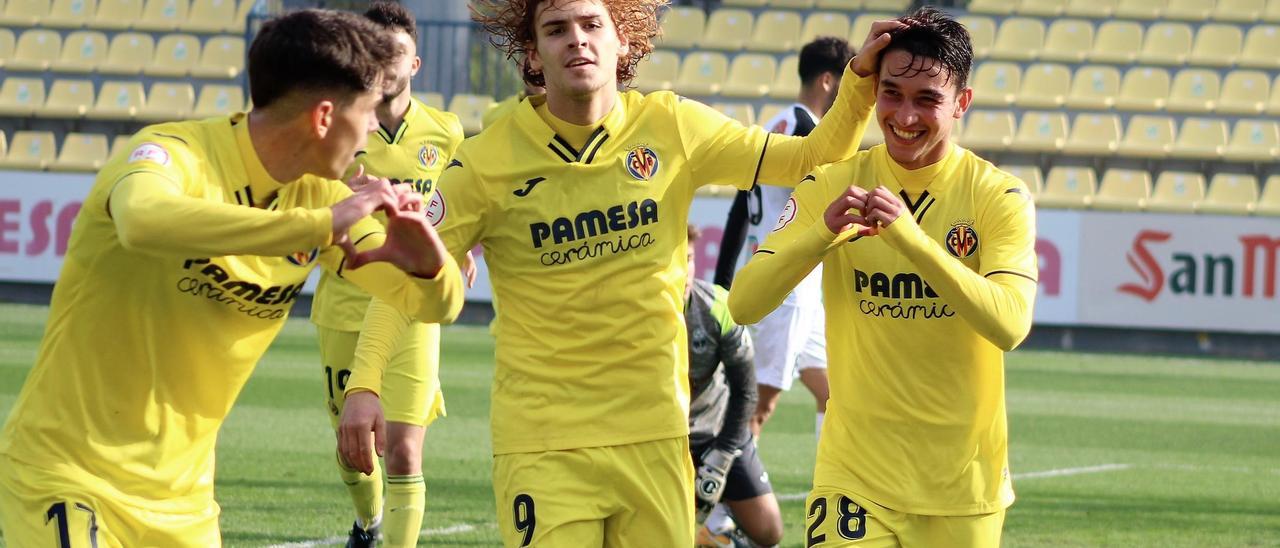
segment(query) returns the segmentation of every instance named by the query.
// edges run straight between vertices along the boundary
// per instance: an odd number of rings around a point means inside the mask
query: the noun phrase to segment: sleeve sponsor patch
[[[142,161],[150,161],[165,166],[170,165],[170,155],[164,147],[158,144],[151,142],[146,142],[141,144],[133,150],[128,159],[129,164]]]
[[[438,227],[445,217],[446,211],[445,199],[438,189],[427,201],[427,205],[425,213],[427,218],[431,223],[433,227]]]
[[[796,215],[797,205],[794,196],[790,197],[782,210],[776,225],[773,230],[775,232],[784,228],[790,224],[794,219]]]

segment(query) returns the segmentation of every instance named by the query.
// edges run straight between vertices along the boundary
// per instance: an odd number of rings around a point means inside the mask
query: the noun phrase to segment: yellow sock
[[[379,460],[375,456],[373,473],[367,476],[356,470],[346,467],[339,458],[337,463],[340,475],[350,494],[357,517],[362,527],[368,527],[382,512],[383,487],[382,482],[382,472]]]
[[[389,475],[387,479],[386,508],[382,527],[385,545],[389,547],[411,547],[416,546],[420,533],[425,509],[426,489],[422,474],[401,476]]]

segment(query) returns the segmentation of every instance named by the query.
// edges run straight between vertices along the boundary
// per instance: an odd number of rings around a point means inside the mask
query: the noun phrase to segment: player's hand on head
[[[869,193],[866,202],[865,218],[873,226],[886,227],[899,218],[902,213],[907,210],[905,203],[896,195],[883,186],[879,186]]]
[[[882,20],[873,23],[868,35],[854,57],[849,64],[856,75],[863,77],[867,77],[878,73],[880,52],[889,45],[894,31],[908,27],[904,23],[894,20]]]
[[[823,214],[823,220],[828,230],[835,234],[839,234],[852,230],[856,227],[860,236],[872,236],[879,232],[875,225],[865,217],[869,193],[864,189],[855,185],[851,185],[832,201]]]
[[[422,277],[434,277],[446,263],[448,251],[431,223],[421,211],[394,210],[389,212],[386,227],[386,237],[381,247],[365,251],[359,251],[352,245],[344,245],[343,249],[346,256],[346,267],[354,269],[375,262],[387,262],[408,273]]]
[[[376,394],[366,391],[359,391],[346,396],[338,430],[338,453],[347,466],[368,475],[373,473],[375,453],[379,457],[384,454],[386,440],[384,415],[379,398]]]

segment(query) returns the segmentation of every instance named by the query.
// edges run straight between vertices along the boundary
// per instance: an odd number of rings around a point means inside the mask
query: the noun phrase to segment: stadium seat
[[[763,11],[757,18],[750,41],[746,45],[747,50],[780,53],[797,51],[800,47],[799,40],[802,22],[798,12],[792,11],[775,11]]]
[[[1162,10],[1161,18],[1168,20],[1180,20],[1197,22],[1208,19],[1214,8],[1215,0],[1168,0],[1168,5]]]
[[[24,170],[42,170],[46,168],[55,160],[57,152],[53,133],[48,131],[17,131],[10,142],[7,154],[0,161],[0,168]]]
[[[1230,67],[1235,65],[1242,52],[1243,34],[1238,26],[1231,24],[1215,24],[1201,25],[1198,31],[1190,54],[1187,59],[1190,64],[1217,67]]]
[[[867,37],[874,22],[880,20],[895,19],[897,15],[890,13],[863,13],[855,18],[852,24],[848,41],[853,51],[861,48]]]
[[[718,94],[727,78],[727,60],[723,54],[711,52],[697,52],[685,56],[675,88],[683,95],[708,96]]]
[[[49,169],[55,171],[70,171],[91,172],[100,169],[108,157],[108,143],[105,135],[88,133],[73,133],[67,134],[63,140],[61,149],[55,161],[48,165]]]
[[[739,122],[746,126],[754,125],[755,121],[754,110],[749,103],[730,103],[718,102],[711,105],[714,109]]]
[[[815,7],[819,9],[840,10],[850,12],[858,10],[863,7],[863,0],[816,0]]]
[[[829,36],[843,38],[849,35],[851,27],[848,17],[841,13],[823,12],[818,12],[810,15],[805,21],[801,31],[798,44],[802,46],[821,36]]]
[[[1046,61],[1057,61],[1073,63],[1081,63],[1086,59],[1093,45],[1094,33],[1093,25],[1087,21],[1078,19],[1062,19],[1054,21],[1049,27],[1043,50],[1039,53],[1039,59]]]
[[[0,116],[21,117],[30,116],[45,104],[45,87],[42,78],[23,78],[11,76],[5,79],[0,88]]]
[[[798,55],[791,55],[783,58],[775,74],[775,79],[770,86],[768,97],[774,99],[795,100],[800,90],[800,82],[798,74]]]
[[[427,106],[440,110],[444,110],[445,106],[443,96],[441,93],[435,92],[414,92],[412,95]]]
[[[1280,69],[1280,55],[1276,55],[1280,50],[1280,26],[1272,25],[1253,25],[1245,36],[1241,54],[1237,61],[1238,65],[1245,68]]]
[[[141,81],[109,81],[104,83],[99,91],[96,104],[85,116],[91,119],[110,120],[133,120],[147,102]]]
[[[703,10],[699,8],[684,6],[676,6],[666,11],[662,20],[662,33],[657,43],[659,47],[685,49],[694,47],[705,32],[706,22],[706,16]]]
[[[1018,130],[1009,148],[1013,152],[1041,153],[1056,153],[1062,149],[1068,135],[1068,123],[1066,114],[1062,112],[1028,111],[1023,114],[1018,125]]]
[[[1079,17],[1101,19],[1105,19],[1111,17],[1114,13],[1119,3],[1119,0],[1069,0],[1064,10],[1065,15],[1071,17]]]
[[[1034,199],[1038,199],[1040,193],[1043,186],[1043,178],[1039,167],[1030,165],[1001,165],[999,168],[1023,181],[1031,192]]]
[[[1091,204],[1094,209],[1126,211],[1136,211],[1144,209],[1151,193],[1151,183],[1150,174],[1145,170],[1138,170],[1114,168],[1106,171]]]
[[[962,138],[966,148],[983,151],[998,152],[1007,150],[1015,135],[1015,121],[1013,113],[1009,111],[971,111],[965,115],[967,122]]]
[[[755,119],[757,124],[762,126],[767,130],[773,130],[766,124],[783,110],[791,108],[791,104],[781,103],[765,103],[760,109]]]
[[[1261,20],[1270,23],[1280,23],[1280,0],[1267,0],[1267,3],[1261,15]]]
[[[722,96],[738,98],[762,98],[768,93],[770,84],[775,80],[777,67],[773,56],[762,54],[742,54],[735,57],[729,69],[728,78],[720,92]]]
[[[45,118],[79,118],[84,116],[94,104],[94,90],[92,82],[88,80],[60,80],[54,81],[49,90],[45,105],[35,111],[35,116]]]
[[[59,58],[62,41],[60,34],[56,31],[44,29],[31,29],[22,33],[18,38],[13,57],[6,61],[6,71],[24,71],[37,72],[46,71]]]
[[[1087,110],[1105,110],[1114,107],[1115,98],[1119,95],[1121,77],[1119,71],[1115,67],[1095,65],[1086,65],[1077,70],[1072,79],[1071,89],[1065,101],[1067,108]]]
[[[145,121],[174,121],[186,119],[191,117],[194,105],[195,95],[194,89],[191,83],[156,82],[152,84],[146,96],[146,103],[137,113],[137,119]]]
[[[143,6],[143,0],[99,0],[94,18],[89,23],[89,27],[104,29],[129,29],[133,23],[141,18]]]
[[[14,56],[16,45],[16,39],[14,34],[9,28],[0,28],[0,69],[4,69],[7,60]]]
[[[1060,108],[1065,102],[1065,96],[1070,90],[1071,73],[1067,66],[1054,63],[1038,63],[1028,66],[1023,75],[1019,91],[1015,97],[1015,104],[1021,108]]]
[[[236,15],[236,5],[235,0],[194,0],[191,4],[187,20],[180,25],[179,31],[195,33],[216,33],[223,32],[229,24],[233,22]]]
[[[53,0],[49,14],[40,21],[41,26],[53,28],[66,28],[71,29],[83,27],[88,25],[93,15],[96,4],[95,0]]]
[[[700,43],[700,47],[710,49],[730,51],[737,51],[742,49],[745,43],[752,35],[754,19],[750,12],[740,9],[721,8],[713,12],[707,22],[706,27],[706,32]]]
[[[1180,65],[1185,64],[1190,54],[1193,40],[1193,33],[1191,27],[1184,23],[1162,21],[1152,24],[1146,31],[1142,48],[1138,56],[1138,61],[1145,64],[1168,65]]]
[[[971,44],[975,59],[983,59],[988,56],[995,39],[996,25],[991,17],[967,15],[958,18],[959,22],[964,25],[970,34]],[[861,46],[860,42],[855,47]],[[865,31],[862,38],[865,39]]]
[[[864,8],[867,10],[882,10],[894,13],[902,13],[912,4],[912,0],[864,0]]]
[[[1279,75],[1273,83],[1272,82],[1271,90],[1266,109],[1266,113],[1270,115],[1280,115],[1280,77]]]
[[[102,64],[106,59],[108,51],[108,43],[105,34],[97,31],[74,31],[68,35],[64,42],[60,58],[51,64],[51,69],[56,72],[83,73],[90,73],[95,71],[98,65]]]
[[[973,97],[973,104],[977,106],[1008,106],[1013,104],[1017,93],[1021,86],[1021,70],[1016,63],[989,61],[979,65],[974,73],[971,86],[974,90]]]
[[[1087,167],[1055,166],[1048,172],[1043,190],[1038,196],[1037,202],[1041,206],[1052,208],[1069,208],[1073,209],[1087,208],[1091,203],[1097,187],[1096,176],[1093,169]]]
[[[105,74],[137,75],[141,73],[143,69],[153,58],[155,45],[151,35],[131,32],[117,34],[112,38],[106,60],[99,65],[98,71]]]
[[[1151,20],[1160,18],[1162,12],[1167,5],[1168,0],[1120,0],[1114,11],[1114,15],[1121,18]]]
[[[201,49],[199,41],[195,36],[187,34],[169,34],[160,39],[156,46],[155,54],[151,62],[143,67],[143,73],[149,76],[181,77],[188,75],[196,65],[200,58]]]
[[[1258,199],[1258,185],[1256,176],[1248,175],[1218,173],[1213,176],[1206,195],[1197,208],[1200,213],[1246,215],[1252,212]]]
[[[1273,175],[1268,177],[1253,211],[1256,215],[1275,216],[1280,216],[1280,175]]]
[[[1137,53],[1141,50],[1143,41],[1143,27],[1137,23],[1130,21],[1106,21],[1099,26],[1096,33],[1093,46],[1088,56],[1089,60],[1093,62],[1126,64],[1133,63],[1137,58]]]
[[[245,103],[245,98],[241,87],[234,85],[207,84],[202,87],[192,115],[196,118],[206,118],[226,115],[239,111]]]
[[[244,34],[248,17],[261,0],[240,0],[235,17],[223,31],[236,34]]]
[[[1178,131],[1178,138],[1172,151],[1172,156],[1177,158],[1203,160],[1216,160],[1221,159],[1228,141],[1228,135],[1227,124],[1225,120],[1212,118],[1190,117],[1184,119]]]
[[[768,5],[769,0],[724,0],[721,5],[740,7],[751,7],[756,8]]]
[[[1190,113],[1208,113],[1214,109],[1221,92],[1221,83],[1217,71],[1203,69],[1189,68],[1178,71],[1171,84],[1170,95],[1165,107],[1169,112]]]
[[[192,76],[200,78],[236,78],[244,68],[245,54],[245,43],[243,38],[234,36],[219,36],[210,39],[205,43],[199,64],[191,69]]]
[[[13,26],[28,27],[35,26],[50,13],[50,0],[7,0],[0,12],[0,26]]]
[[[1202,174],[1192,172],[1172,171],[1164,171],[1157,178],[1150,198],[1147,202],[1147,210],[1160,212],[1183,213],[1193,213],[1205,194],[1205,180]]]
[[[4,132],[0,130],[0,159],[3,159],[7,154],[7,139]]]
[[[972,13],[998,15],[1012,15],[1015,6],[1015,2],[1004,0],[972,0],[968,3],[967,10]]]
[[[1171,84],[1169,72],[1165,69],[1146,67],[1134,67],[1126,72],[1121,84],[1121,91],[1115,102],[1115,108],[1119,110],[1146,111],[1157,111],[1163,109],[1170,93]]]
[[[1020,0],[1015,10],[1017,14],[1026,16],[1047,18],[1058,17],[1064,13],[1067,2],[1067,0]]]
[[[767,0],[766,5],[773,7],[794,10],[804,10],[811,9],[814,5],[814,0]]]
[[[1109,114],[1077,114],[1071,125],[1071,131],[1063,147],[1063,152],[1070,155],[1085,155],[1104,156],[1113,154],[1117,149],[1121,134],[1119,117]]]
[[[1270,81],[1264,72],[1249,70],[1238,70],[1228,73],[1222,88],[1220,96],[1215,108],[1217,112],[1225,114],[1252,115],[1260,114],[1265,110],[1270,90]]]
[[[1045,31],[1045,26],[1042,20],[1022,17],[1011,17],[1005,19],[1000,25],[993,45],[988,56],[995,59],[1026,61],[1034,60],[1044,45]]]
[[[488,96],[468,94],[455,94],[448,103],[448,111],[458,115],[466,135],[473,135],[481,131],[483,115],[494,102],[492,98]]]
[[[134,23],[133,28],[139,30],[165,32],[177,30],[182,24],[186,22],[189,8],[188,0],[146,0],[140,19]]]
[[[1174,120],[1167,116],[1143,115],[1135,115],[1129,118],[1124,137],[1119,146],[1117,153],[1122,156],[1158,159],[1166,157],[1170,151],[1175,140],[1175,127]]]
[[[636,76],[633,82],[637,89],[645,93],[656,91],[673,89],[679,73],[679,57],[675,52],[657,50],[639,63],[637,69]]]
[[[128,153],[125,150],[133,135],[125,134],[115,136],[112,140],[108,158],[124,153]]]
[[[1275,120],[1267,119],[1244,119],[1236,122],[1231,135],[1228,145],[1224,151],[1224,157],[1227,161],[1270,163],[1280,156],[1280,128]]]
[[[1227,22],[1244,23],[1253,23],[1259,20],[1266,5],[1266,0],[1217,0],[1210,17],[1215,20]]]

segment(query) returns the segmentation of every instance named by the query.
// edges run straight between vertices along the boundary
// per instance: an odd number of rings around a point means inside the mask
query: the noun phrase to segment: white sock
[[[704,522],[705,526],[714,534],[719,534],[726,533],[732,530],[735,525],[725,504],[719,503],[713,509]]]
[[[817,412],[815,416],[815,440],[819,440],[821,435],[822,427],[824,420],[825,416],[825,412]]]
[[[380,515],[375,516],[371,523],[366,524],[364,523],[360,523],[360,527],[366,531],[373,527],[379,526],[382,520],[381,513]],[[358,518],[357,517],[357,522],[363,521]]]

